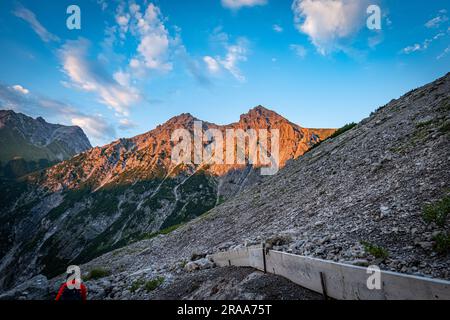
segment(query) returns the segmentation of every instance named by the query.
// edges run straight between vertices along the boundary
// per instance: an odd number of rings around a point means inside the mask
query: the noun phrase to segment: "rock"
[[[191,256],[191,260],[190,258],[191,261],[196,261],[206,257],[206,254],[193,253]]]
[[[317,221],[314,225],[314,226],[319,227],[324,225],[326,223],[323,221]]]
[[[385,206],[380,206],[380,218],[382,218],[390,215],[391,211],[389,207]]]
[[[432,116],[428,115],[420,119],[416,122],[416,125],[420,127],[421,126],[427,125],[429,123],[434,119]]]
[[[245,240],[244,245],[246,247],[248,247],[260,244],[260,241],[258,240],[251,239],[253,240],[246,239],[248,240]]]
[[[234,243],[230,241],[226,242],[225,242],[219,245],[218,248],[219,251],[225,251],[227,250],[234,245]]]
[[[200,270],[209,269],[215,267],[215,266],[214,262],[206,258],[201,258],[203,259],[198,259],[200,260],[190,262],[185,265],[185,270],[189,272],[195,271],[196,270]]]
[[[440,231],[434,231],[431,235],[431,239],[433,239],[438,236],[443,232]]]
[[[423,242],[418,242],[417,245],[423,249],[426,250],[431,250],[433,247],[433,242],[427,241],[421,241]]]
[[[95,300],[99,299],[103,299],[105,296],[105,292],[106,292],[105,288],[99,285],[89,282],[91,283],[86,283],[86,284],[88,291],[88,299],[95,299]]]
[[[330,241],[331,237],[330,239],[330,236],[326,236],[324,237],[317,242],[321,245],[322,245]]]
[[[296,250],[294,249],[299,249],[307,242],[304,240],[298,240],[296,241],[290,245],[290,249]]]
[[[47,278],[42,275],[37,275],[31,279],[21,284],[16,287],[5,293],[0,295],[0,300],[24,300],[46,300],[50,298],[49,288],[49,284]]]

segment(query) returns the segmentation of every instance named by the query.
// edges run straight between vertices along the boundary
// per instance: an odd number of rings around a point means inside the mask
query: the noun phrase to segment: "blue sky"
[[[101,145],[121,137],[130,137],[147,131],[180,113],[189,112],[202,120],[223,124],[238,121],[239,115],[260,104],[274,110],[294,122],[306,127],[339,127],[351,121],[359,121],[379,106],[448,72],[450,64],[450,7],[448,1],[340,0],[128,0],[19,0],[0,2],[0,108],[13,109],[35,117],[42,116],[51,122],[81,125],[94,145]],[[81,30],[69,30],[66,25],[67,6],[77,4],[81,10]],[[381,10],[381,30],[369,30],[366,25],[368,5],[378,5]]]

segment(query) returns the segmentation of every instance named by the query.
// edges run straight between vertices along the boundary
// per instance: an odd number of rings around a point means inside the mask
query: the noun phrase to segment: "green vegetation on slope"
[[[429,223],[433,222],[442,227],[446,225],[447,218],[450,212],[450,194],[440,200],[432,204],[425,206],[423,210],[423,217],[425,221]]]
[[[366,241],[362,241],[361,243],[363,246],[366,252],[372,255],[376,258],[385,259],[389,257],[389,254],[387,250],[381,247],[370,243]]]
[[[103,268],[95,268],[91,270],[90,270],[89,274],[84,278],[85,281],[101,279],[108,276],[112,273],[108,270]]]
[[[308,152],[314,149],[319,146],[322,142],[333,139],[354,128],[357,124],[353,122],[345,125],[334,132],[334,133],[324,140],[321,141],[313,145],[308,151]]]

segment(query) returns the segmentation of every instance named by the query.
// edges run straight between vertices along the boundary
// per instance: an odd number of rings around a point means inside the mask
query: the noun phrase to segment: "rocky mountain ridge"
[[[171,119],[153,130],[129,139],[121,139],[102,147],[97,147],[68,162],[62,163],[45,172],[45,177],[36,177],[39,184],[55,191],[62,188],[77,189],[82,185],[87,185],[97,190],[107,185],[134,183],[136,181],[177,175],[180,170],[171,160],[171,150],[174,144],[171,140],[172,133],[177,129],[187,129],[192,133],[195,121],[201,121],[189,114],[182,114]],[[284,166],[288,160],[297,158],[303,154],[316,143],[325,139],[335,131],[335,129],[306,129],[290,122],[276,113],[260,106],[241,116],[240,121],[229,125],[220,126],[212,123],[203,122],[203,130],[218,129],[223,132],[228,129],[268,129],[280,129],[280,167]],[[223,176],[233,171],[246,171],[247,165],[214,165],[208,165],[206,171],[210,174],[216,176]],[[182,171],[194,172],[205,165],[201,164],[196,166],[183,166]]]
[[[176,165],[171,162],[171,136],[174,130],[184,128],[191,131],[196,120],[192,115],[184,114],[173,118],[149,132],[129,139],[120,139],[106,146],[93,148],[43,171],[28,176],[26,180],[0,186],[8,196],[1,199],[4,210],[0,216],[1,245],[0,250],[0,287],[9,287],[37,273],[53,276],[64,270],[68,263],[81,263],[109,251],[141,239],[150,238],[203,214],[261,179],[257,167],[250,165],[212,165],[208,164]],[[272,111],[259,106],[240,118],[239,122],[224,127],[203,121],[204,130],[211,128],[223,130],[230,128],[280,129],[280,151],[281,165],[301,155],[313,145],[334,132],[334,129],[306,129],[292,123]]]
[[[0,150],[0,167],[10,167],[11,174],[13,177],[16,169],[17,175],[24,174],[41,168],[52,163],[68,159],[75,155],[85,151],[91,148],[91,144],[81,128],[77,126],[66,126],[48,123],[41,117],[34,119],[21,113],[17,113],[11,110],[0,110],[0,140],[2,148]],[[20,166],[22,165],[22,173]]]

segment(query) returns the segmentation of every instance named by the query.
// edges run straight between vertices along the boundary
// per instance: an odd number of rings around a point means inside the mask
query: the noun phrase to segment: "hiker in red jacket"
[[[61,286],[56,297],[55,301],[86,301],[87,297],[87,290],[86,286],[82,283],[80,279],[71,279],[71,275],[69,273],[66,280]],[[77,285],[77,281],[79,282],[79,286]]]

